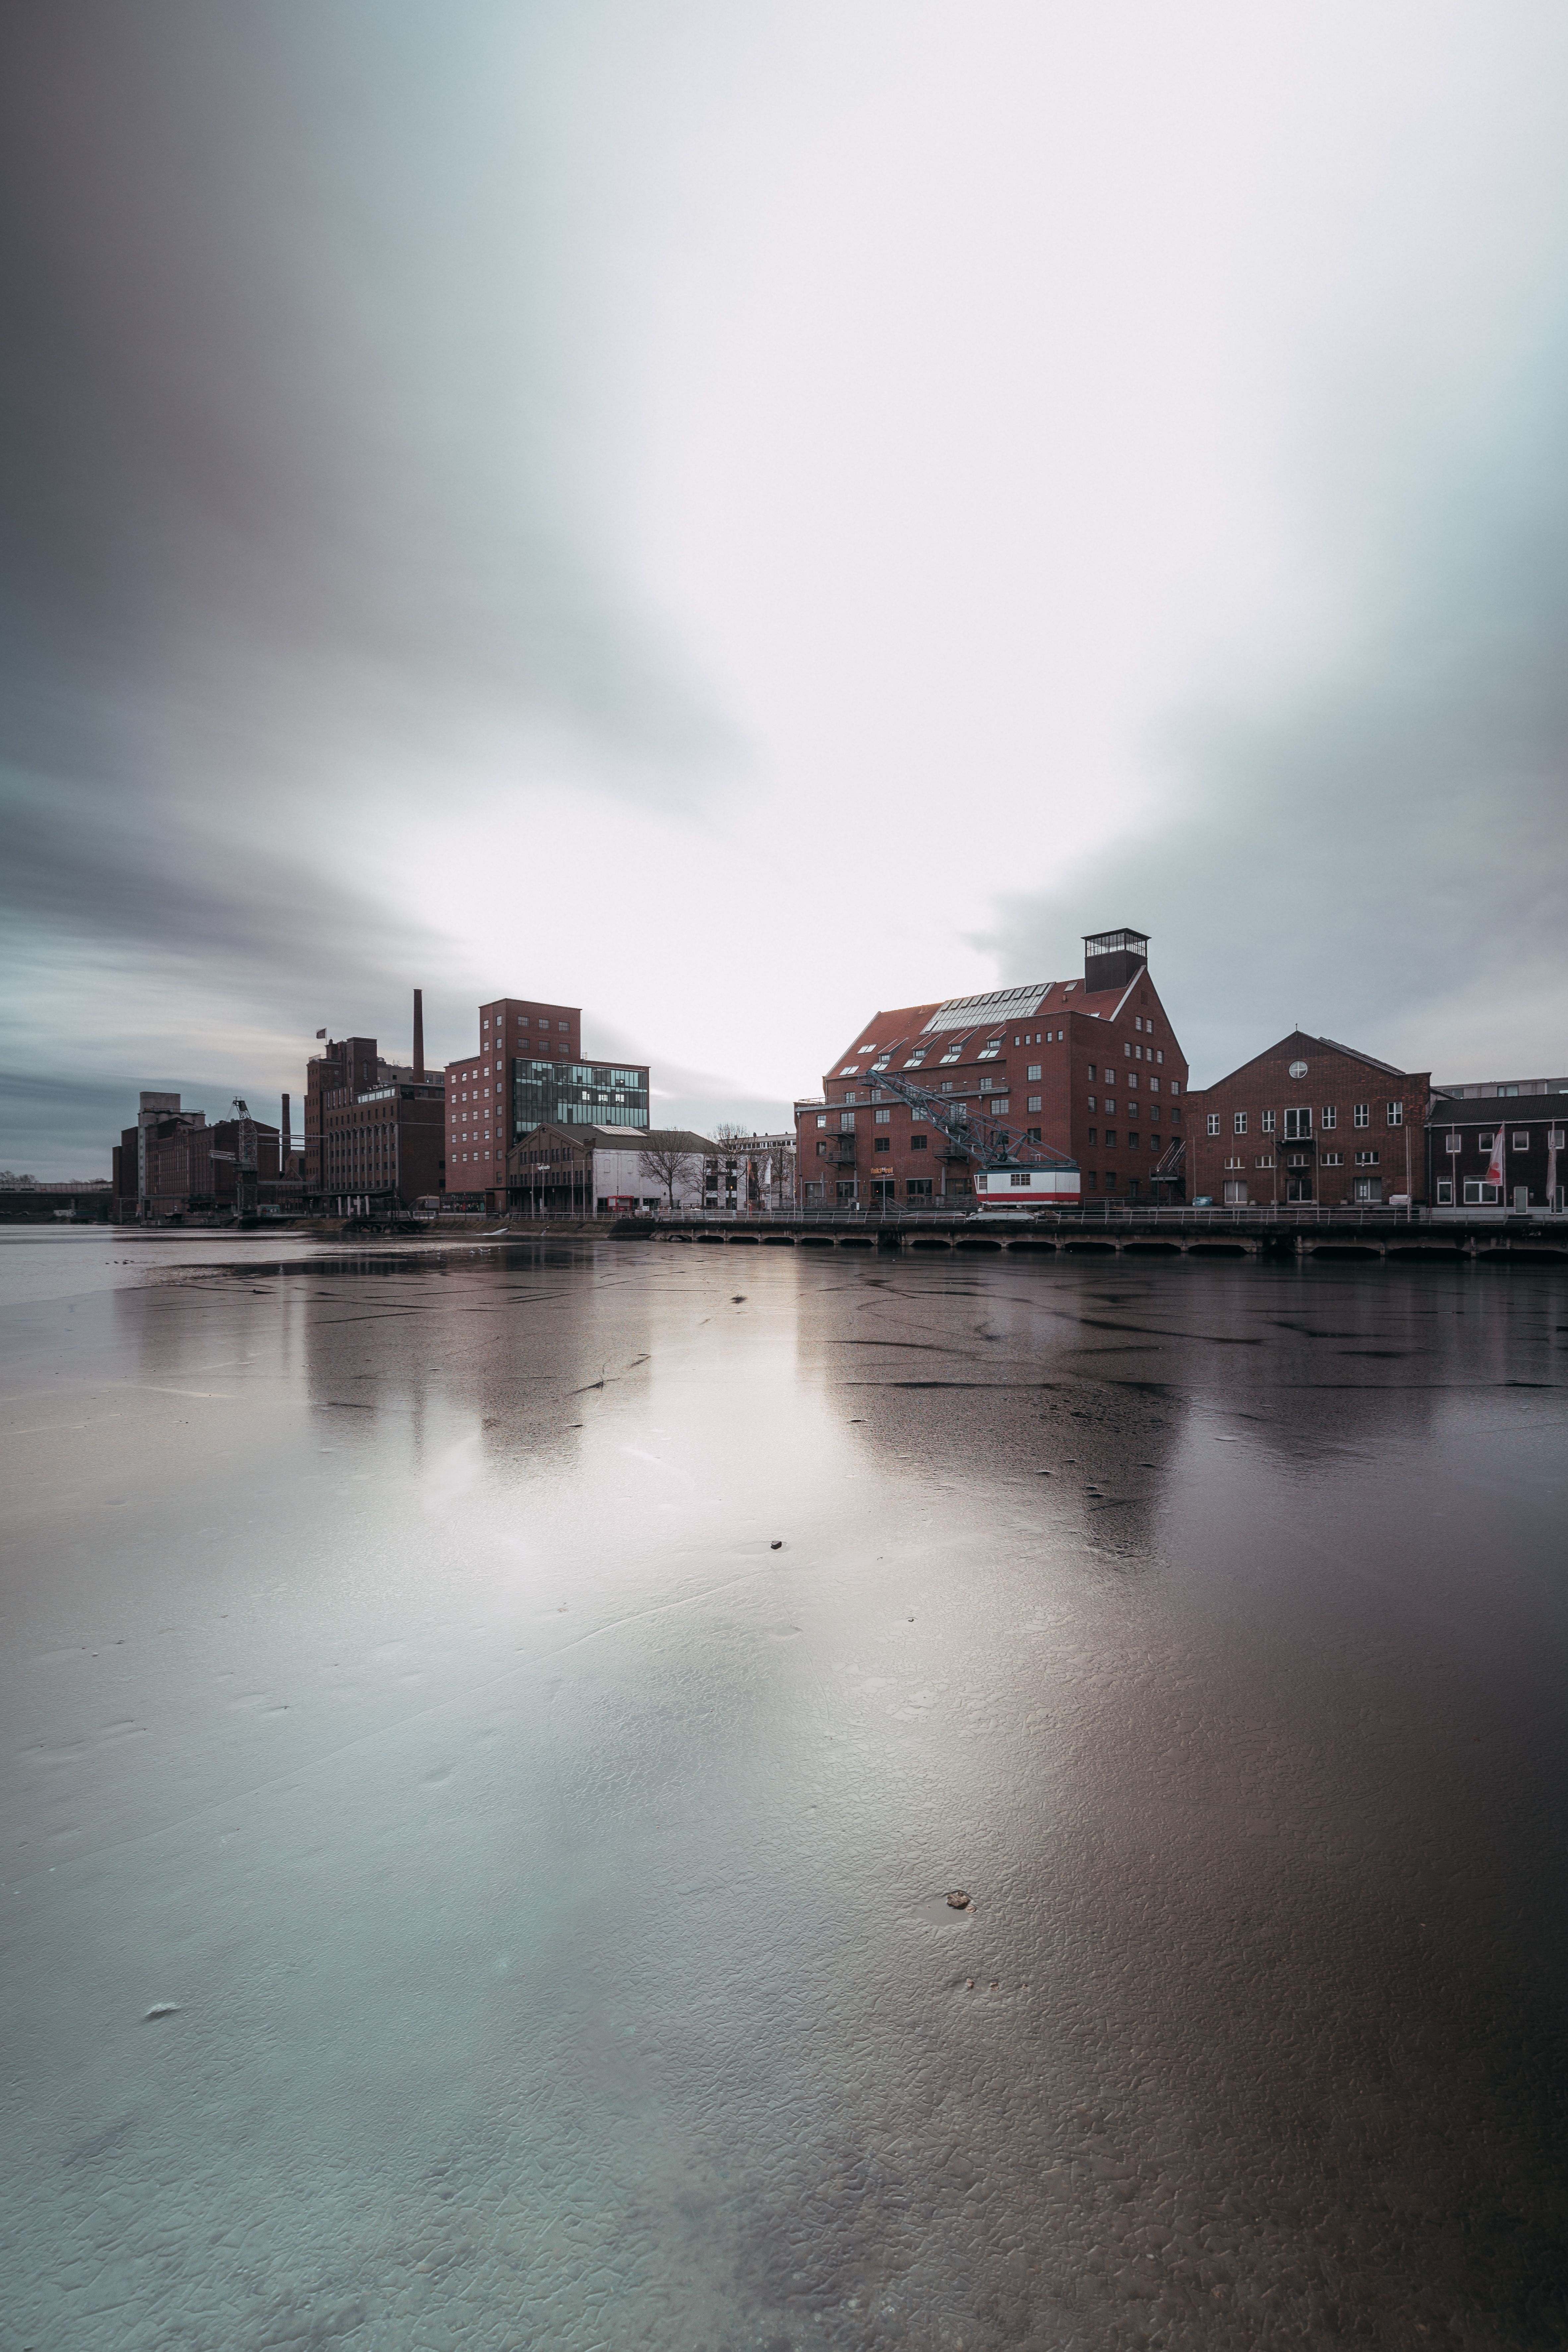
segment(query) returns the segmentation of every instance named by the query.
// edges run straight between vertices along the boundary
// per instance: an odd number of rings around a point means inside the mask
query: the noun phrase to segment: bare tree
[[[713,1128],[713,1139],[723,1150],[742,1139],[751,1131],[732,1122],[721,1122]]]
[[[665,1188],[671,1211],[676,1207],[674,1193],[677,1183],[685,1184],[700,1176],[700,1161],[697,1156],[674,1141],[664,1144],[653,1144],[638,1153],[638,1171],[641,1176],[656,1181]]]

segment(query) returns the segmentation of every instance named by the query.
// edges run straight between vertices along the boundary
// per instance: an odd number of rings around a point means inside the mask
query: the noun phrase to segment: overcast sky
[[[322,1024],[407,1053],[409,991],[423,985],[432,1059],[470,1049],[479,999],[507,992],[583,1003],[586,1048],[648,1058],[669,1121],[780,1117],[875,1008],[1079,970],[1083,930],[1135,924],[1201,1084],[1300,1023],[1447,1077],[1568,1070],[1562,878],[1568,759],[1568,16],[1559,5],[1061,4],[403,0],[13,0],[0,28],[0,733],[5,908],[0,1165],[97,1174],[142,1086],[176,1087],[216,1116],[236,1091],[273,1118]]]

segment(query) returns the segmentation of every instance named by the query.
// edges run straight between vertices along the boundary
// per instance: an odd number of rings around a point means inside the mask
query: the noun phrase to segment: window
[[[1161,1117],[1161,1108],[1158,1104],[1146,1106],[1146,1114],[1152,1121],[1158,1121]]]
[[[1254,1163],[1256,1168],[1265,1170],[1272,1169],[1274,1165],[1273,1156],[1264,1155],[1257,1157]]]
[[[1233,1132],[1238,1136],[1246,1134],[1247,1130],[1247,1112],[1238,1111],[1233,1115]]]
[[[1143,1026],[1143,1023],[1141,1016],[1135,1016],[1134,1027],[1137,1031],[1142,1032]]]
[[[890,1139],[879,1137],[873,1139],[873,1151],[879,1153],[888,1153],[890,1150]]]
[[[1498,1205],[1500,1198],[1501,1186],[1475,1179],[1465,1179],[1463,1182],[1464,1202],[1466,1205]]]
[[[1085,1190],[1094,1190],[1097,1182],[1097,1175],[1095,1171],[1082,1171],[1081,1182]]]
[[[1223,1183],[1223,1197],[1225,1205],[1246,1205],[1247,1202],[1247,1186],[1245,1181],[1228,1180]]]
[[[1042,1076],[1042,1065],[1032,1065],[1026,1066],[1026,1079],[1030,1082],[1037,1082],[1040,1080]]]
[[[826,1140],[818,1140],[816,1144],[816,1156],[826,1156],[828,1147]]]
[[[874,1124],[879,1125],[886,1125],[890,1123],[890,1109],[878,1109],[873,1113]]]
[[[1037,1095],[1033,1095],[1026,1097],[1026,1110],[1033,1112],[1038,1112],[1042,1108],[1042,1097]]]
[[[1386,1103],[1386,1123],[1389,1128],[1397,1128],[1404,1124],[1404,1105],[1402,1100],[1396,1101],[1391,1100]]]
[[[929,1200],[932,1195],[933,1179],[911,1179],[907,1181],[906,1190],[908,1198],[912,1201]]]
[[[1370,1150],[1356,1150],[1354,1157],[1355,1164],[1358,1168],[1376,1166],[1380,1164],[1380,1155],[1378,1151]]]
[[[942,1056],[938,1066],[948,1066],[959,1061],[962,1054],[962,1043],[952,1045]]]
[[[1115,1129],[1106,1129],[1104,1138],[1104,1141],[1107,1148],[1113,1148],[1117,1142],[1117,1135]]]
[[[841,1133],[852,1132],[855,1127],[855,1112],[847,1110],[840,1113],[839,1127]]]
[[[1288,1108],[1284,1112],[1284,1133],[1287,1139],[1304,1139],[1310,1137],[1311,1132],[1311,1114],[1310,1108]]]
[[[1321,1165],[1326,1168],[1342,1166],[1343,1162],[1343,1154],[1340,1150],[1324,1151],[1321,1156]]]
[[[1450,1156],[1458,1155],[1462,1148],[1462,1136],[1456,1132],[1449,1132],[1445,1139],[1446,1152]]]
[[[856,1183],[854,1180],[837,1181],[836,1189],[837,1201],[842,1203],[853,1203],[856,1198]]]
[[[1511,1138],[1511,1148],[1515,1152],[1528,1150],[1530,1142],[1529,1131],[1513,1131]]]
[[[1353,1126],[1358,1129],[1365,1129],[1370,1123],[1370,1106],[1363,1103],[1355,1106],[1353,1111]]]
[[[820,1129],[826,1129],[827,1125],[827,1119],[826,1114],[818,1114],[816,1120],[816,1127]]]
[[[1132,1050],[1131,1043],[1124,1042],[1124,1057],[1131,1059]]]
[[[858,1065],[849,1065],[843,1067],[838,1074],[841,1077],[858,1075]]]
[[[1137,1131],[1130,1131],[1127,1138],[1127,1148],[1131,1150],[1139,1149],[1139,1135]]]
[[[1087,1077],[1091,1084],[1095,1082],[1097,1074],[1095,1066],[1091,1063],[1088,1066]]]
[[[1139,1074],[1134,1071],[1127,1074],[1127,1082],[1129,1088],[1137,1089],[1140,1083]]]
[[[1006,1096],[993,1097],[989,1107],[994,1116],[1006,1116],[1010,1109],[1010,1101]]]
[[[918,1069],[925,1058],[927,1048],[921,1047],[916,1050],[907,1060],[904,1066],[905,1069]]]
[[[1265,1110],[1261,1115],[1260,1126],[1262,1132],[1271,1134],[1276,1133],[1276,1113],[1271,1110]]]
[[[1038,1144],[1042,1139],[1042,1133],[1040,1129],[1037,1127],[1032,1127],[1026,1129],[1026,1138],[1029,1141]]]
[[[1436,1205],[1453,1205],[1453,1182],[1451,1179],[1438,1179],[1436,1185]]]
[[[922,1134],[911,1135],[910,1141],[910,1150],[916,1150],[928,1149],[928,1138]]]
[[[1156,1076],[1147,1078],[1148,1086],[1151,1091],[1157,1093],[1160,1089],[1160,1079]]]
[[[1116,1171],[1109,1170],[1102,1172],[1102,1189],[1108,1192],[1113,1192],[1118,1181]]]
[[[1156,1051],[1155,1057],[1157,1063],[1163,1066],[1163,1049]]]
[[[1331,1131],[1337,1128],[1337,1110],[1335,1107],[1329,1106],[1323,1108],[1321,1115],[1321,1126],[1324,1131]]]
[[[1211,1112],[1206,1117],[1206,1133],[1212,1137],[1217,1137],[1220,1131],[1221,1122],[1219,1114]]]
[[[1087,1143],[1091,1149],[1097,1146],[1097,1129],[1093,1127],[1089,1127],[1087,1130]]]
[[[1097,1097],[1091,1093],[1087,1098],[1087,1107],[1091,1112],[1097,1108]]]

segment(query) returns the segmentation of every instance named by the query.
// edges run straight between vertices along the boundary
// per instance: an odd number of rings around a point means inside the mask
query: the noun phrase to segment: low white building
[[[507,1154],[507,1209],[511,1215],[651,1213],[658,1209],[702,1209],[705,1168],[717,1148],[711,1139],[685,1130],[641,1129],[590,1125],[549,1124],[536,1128],[518,1139]]]

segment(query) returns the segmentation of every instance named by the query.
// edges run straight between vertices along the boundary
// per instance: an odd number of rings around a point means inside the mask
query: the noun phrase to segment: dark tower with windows
[[[1149,935],[1123,929],[1097,935],[1084,935],[1084,985],[1088,992],[1124,988],[1148,966]]]

